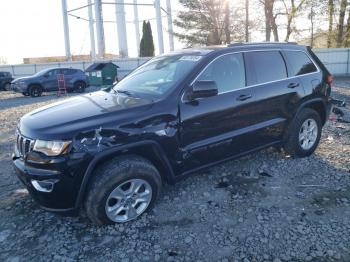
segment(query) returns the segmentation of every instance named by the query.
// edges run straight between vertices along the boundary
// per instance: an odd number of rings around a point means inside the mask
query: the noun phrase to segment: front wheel
[[[158,170],[147,160],[137,156],[122,156],[114,159],[100,167],[96,172],[90,184],[85,202],[85,206],[86,212],[91,221],[97,224],[108,224],[128,222],[137,218],[152,207],[162,187],[162,182]]]
[[[321,119],[319,115],[315,110],[308,108],[304,108],[296,117],[291,124],[288,132],[288,136],[284,146],[285,151],[289,154],[293,156],[300,157],[306,157],[311,155],[316,149],[319,143],[321,135],[322,127],[322,123]]]
[[[40,97],[42,95],[42,91],[43,91],[41,87],[42,86],[33,85],[35,86],[31,86],[29,89],[29,92],[30,96],[35,97]]]

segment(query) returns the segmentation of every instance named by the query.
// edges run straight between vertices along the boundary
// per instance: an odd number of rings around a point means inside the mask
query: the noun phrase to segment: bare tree
[[[245,12],[246,16],[245,23],[245,38],[246,42],[249,42],[249,0],[245,0]]]
[[[7,58],[2,56],[0,56],[0,64],[4,65],[7,64],[8,64]]]
[[[283,0],[282,1],[285,8],[285,12],[287,16],[287,31],[286,35],[285,40],[287,43],[289,41],[290,37],[294,30],[293,25],[294,20],[303,6],[305,4],[306,0],[301,0],[297,3],[296,4],[296,0],[288,0],[290,3],[291,4],[287,4],[287,0]]]
[[[230,11],[230,7],[229,2],[226,2],[225,9],[225,32],[226,44],[230,44],[231,43],[231,39],[230,24],[230,18],[231,14]]]
[[[344,32],[344,23],[346,10],[347,4],[347,0],[341,0],[340,7],[339,16],[339,20],[338,29],[336,45],[338,48],[342,46],[343,42]]]
[[[276,1],[277,0],[260,0],[259,2],[263,5],[265,17],[265,37],[266,41],[271,41],[271,32],[272,32],[274,37],[274,41],[278,42],[279,40],[278,27],[276,21],[277,16],[281,14],[279,13],[275,14],[274,11],[274,5]]]
[[[346,30],[345,36],[344,47],[350,47],[350,8],[348,12],[348,17],[347,21]]]
[[[331,46],[333,30],[333,18],[335,10],[334,1],[335,0],[329,0],[328,3],[328,24],[329,22],[328,30],[327,43],[327,47],[330,48]]]
[[[313,47],[314,45],[314,27],[315,19],[314,21],[315,15],[315,2],[316,1],[312,0],[310,2],[310,9],[309,18],[311,26],[311,31],[310,42],[310,46]]]

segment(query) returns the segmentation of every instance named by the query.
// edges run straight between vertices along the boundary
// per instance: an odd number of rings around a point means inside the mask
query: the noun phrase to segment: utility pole
[[[66,0],[61,0],[62,6],[62,10],[63,22],[64,32],[65,48],[66,58],[68,61],[72,61],[72,59],[70,47],[70,41],[69,30],[68,19],[67,4]]]
[[[96,27],[97,44],[98,48],[98,58],[103,59],[105,55],[105,49],[104,30],[103,25],[102,8],[102,4],[101,0],[95,0],[95,7]]]
[[[95,39],[94,26],[94,19],[92,7],[92,0],[88,0],[88,8],[89,26],[90,37],[91,55],[91,59],[94,60],[96,59]]]
[[[172,14],[171,1],[169,0],[166,1],[167,11],[168,29],[169,41],[169,45],[170,51],[174,51],[174,42],[173,27]]]
[[[162,20],[161,11],[160,0],[155,0],[156,17],[157,25],[158,40],[159,52],[160,54],[164,53],[164,49],[163,34]]]
[[[139,20],[138,11],[137,0],[133,0],[134,7],[133,5],[134,13],[134,21],[135,29],[136,43],[138,55],[139,55],[140,47],[140,35]]]
[[[246,14],[245,29],[245,38],[246,42],[249,42],[249,0],[246,0],[245,4]]]
[[[122,57],[128,57],[128,46],[127,41],[126,26],[125,15],[124,0],[115,0],[116,5],[115,6],[116,16],[117,30],[118,34],[119,54]]]

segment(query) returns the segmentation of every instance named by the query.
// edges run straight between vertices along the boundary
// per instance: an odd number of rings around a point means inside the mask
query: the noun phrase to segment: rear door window
[[[249,64],[250,68],[254,68],[255,74],[255,79],[254,84],[261,84],[274,81],[282,80],[287,78],[287,71],[284,59],[279,51],[256,51],[252,52],[246,52],[245,56]]]
[[[76,70],[72,69],[63,69],[63,74],[66,75],[71,75],[75,74]]]
[[[298,51],[285,51],[285,54],[291,68],[291,76],[297,76],[315,72],[317,72],[317,68],[311,60],[304,52]]]

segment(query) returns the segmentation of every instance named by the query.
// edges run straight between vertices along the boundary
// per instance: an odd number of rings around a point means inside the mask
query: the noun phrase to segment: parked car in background
[[[11,83],[13,79],[13,78],[10,72],[6,72],[0,71],[0,90],[10,90]]]
[[[19,78],[12,81],[11,85],[12,91],[19,92],[26,96],[30,96],[34,97],[41,96],[43,92],[56,91],[58,90],[58,81],[57,79],[58,75],[63,74],[65,79],[67,91],[70,92],[75,91],[80,92],[84,92],[86,87],[89,85],[88,78],[82,70],[70,68],[52,68],[43,70],[37,73],[32,76]]]
[[[18,125],[15,151],[13,159],[19,178],[26,186],[33,197],[47,210],[64,213],[77,212],[82,206],[91,220],[98,224],[110,224],[133,220],[152,207],[164,183],[173,183],[190,174],[213,165],[245,155],[270,146],[283,147],[288,154],[297,157],[307,157],[314,152],[319,143],[323,127],[327,120],[331,109],[331,92],[332,76],[310,48],[294,44],[254,43],[202,49],[189,49],[154,58],[135,70],[112,88],[73,98],[38,109],[22,117]]]

